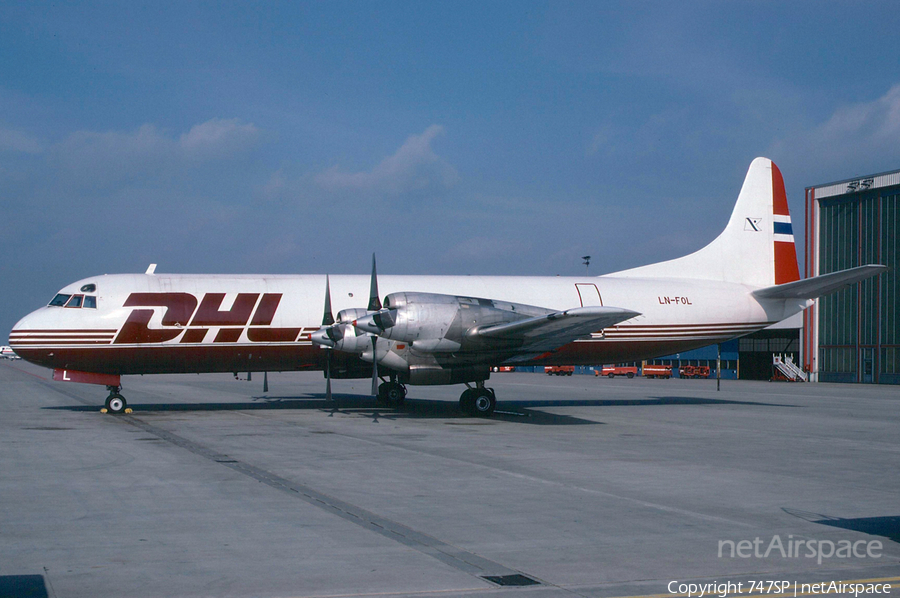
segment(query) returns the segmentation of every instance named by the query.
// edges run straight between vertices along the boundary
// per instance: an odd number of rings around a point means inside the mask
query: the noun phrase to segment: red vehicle
[[[663,378],[667,379],[672,377],[672,365],[645,365],[642,370],[643,376],[647,378]]]
[[[496,366],[492,367],[492,372],[513,372],[515,371],[515,367],[513,366]]]
[[[710,368],[707,366],[696,366],[686,365],[680,367],[679,373],[681,378],[709,378],[710,372]]]
[[[601,371],[595,370],[595,376],[606,376],[613,379],[616,376],[626,376],[631,379],[637,375],[637,367],[631,366],[618,366],[608,365],[603,367]]]
[[[574,371],[574,366],[545,366],[544,370],[548,375],[569,376],[573,375]]]

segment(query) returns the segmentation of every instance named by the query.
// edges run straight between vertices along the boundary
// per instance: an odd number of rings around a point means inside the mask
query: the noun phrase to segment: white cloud
[[[251,148],[260,140],[261,134],[260,130],[251,123],[244,123],[237,119],[212,119],[203,123],[193,126],[190,131],[181,135],[178,144],[180,148],[192,157],[222,157]]]
[[[392,195],[439,190],[450,188],[458,181],[458,174],[454,167],[433,152],[431,145],[434,138],[443,133],[444,129],[438,125],[431,125],[420,135],[412,135],[403,144],[395,154],[386,158],[371,170],[360,172],[346,172],[335,166],[315,177],[315,181],[323,188],[336,191],[343,190],[359,191]]]
[[[51,147],[52,158],[74,183],[95,188],[114,187],[124,182],[145,179],[158,183],[171,178],[184,170],[185,166],[202,162],[215,162],[235,157],[255,147],[262,137],[260,130],[252,124],[233,119],[213,119],[192,127],[188,132],[176,137],[150,124],[144,124],[136,130],[128,132],[118,131],[77,131]]]
[[[796,167],[810,172],[814,177],[837,178],[895,168],[900,156],[900,84],[893,86],[882,96],[874,100],[856,103],[839,108],[824,122],[810,129],[798,132],[773,144],[769,151],[771,155],[782,155],[787,157],[786,163],[797,162]]]
[[[96,171],[108,167],[120,173],[125,170],[141,169],[151,163],[155,164],[162,158],[172,153],[173,147],[172,140],[166,137],[153,125],[145,124],[135,131],[127,133],[115,131],[102,132],[88,131],[76,131],[52,147],[62,166],[67,169]]]
[[[36,139],[18,131],[4,129],[0,129],[0,152],[9,152],[33,154],[40,153],[43,149],[42,144]]]
[[[820,143],[844,142],[848,139],[878,143],[897,143],[900,132],[900,85],[894,85],[885,95],[873,101],[860,103],[841,108],[835,112],[829,120],[812,131],[809,140]]]

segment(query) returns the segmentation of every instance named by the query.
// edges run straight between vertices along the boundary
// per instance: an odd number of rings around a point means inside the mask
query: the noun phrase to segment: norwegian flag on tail
[[[775,285],[796,281],[800,279],[791,221],[782,174],[776,165],[772,162],[773,210],[774,244]]]

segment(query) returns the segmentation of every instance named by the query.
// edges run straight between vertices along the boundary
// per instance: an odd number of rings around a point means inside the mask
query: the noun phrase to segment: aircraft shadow
[[[48,594],[44,577],[43,575],[0,575],[0,596],[10,596],[34,598],[47,598]]]
[[[900,543],[900,516],[887,516],[847,519],[792,509],[782,508],[786,513],[813,523],[885,537],[894,542]]]
[[[135,415],[169,412],[301,410],[326,412],[330,417],[335,414],[350,415],[370,419],[374,422],[381,420],[420,419],[444,419],[459,420],[459,424],[468,423],[473,425],[501,421],[538,425],[596,425],[600,422],[564,415],[525,410],[511,411],[502,403],[498,403],[498,409],[491,418],[472,417],[461,413],[457,402],[408,399],[400,407],[391,407],[378,404],[373,397],[366,395],[333,394],[333,401],[326,401],[323,393],[299,396],[265,396],[253,397],[254,402],[164,403],[128,403]],[[44,407],[50,410],[62,410],[78,412],[97,412],[101,404]]]
[[[498,402],[497,410],[492,417],[485,419],[472,417],[461,413],[457,402],[416,399],[407,399],[401,407],[391,407],[380,405],[369,395],[334,394],[332,402],[325,400],[324,395],[315,393],[301,396],[254,396],[252,402],[156,403],[128,403],[136,415],[143,413],[217,411],[290,410],[313,410],[327,412],[331,416],[337,413],[369,418],[376,422],[382,419],[452,419],[475,423],[498,421],[535,425],[600,425],[604,422],[576,417],[570,415],[544,412],[540,408],[557,407],[612,407],[635,406],[708,405],[791,406],[765,403],[689,397],[655,397],[647,399],[533,400],[507,400]],[[99,411],[100,405],[46,406],[46,408],[81,412]]]
[[[643,406],[699,405],[733,405],[779,407],[795,407],[790,405],[750,401],[745,401],[676,396],[672,397],[663,396],[644,399],[592,399],[584,400],[566,399],[558,400],[554,399],[540,400],[510,400],[498,402],[498,406],[502,404],[511,407],[531,408],[544,407],[575,407],[579,406],[598,407]]]

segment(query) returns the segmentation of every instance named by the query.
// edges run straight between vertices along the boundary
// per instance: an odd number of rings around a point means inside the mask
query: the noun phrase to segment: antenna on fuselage
[[[148,267],[145,273],[147,275],[154,275],[157,264],[155,263],[151,263]]]

